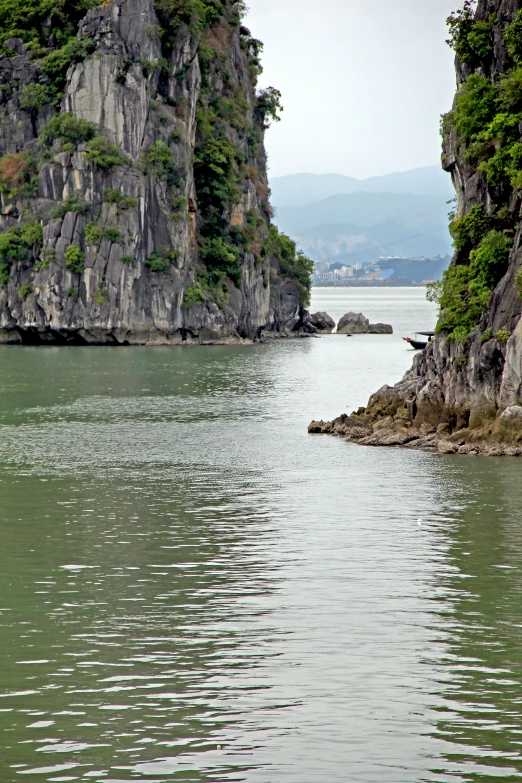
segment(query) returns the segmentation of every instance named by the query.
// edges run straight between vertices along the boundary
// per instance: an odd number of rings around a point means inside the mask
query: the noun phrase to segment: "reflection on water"
[[[0,781],[227,781],[313,783],[519,780],[522,736],[521,468],[519,461],[440,456],[404,450],[366,449],[330,438],[308,437],[308,420],[358,406],[378,386],[401,375],[411,361],[400,332],[432,325],[433,312],[420,291],[370,292],[398,330],[393,337],[320,339],[246,348],[172,349],[3,348],[0,352],[0,650]],[[331,309],[331,292],[317,292],[316,309]],[[350,290],[339,308],[365,310]]]

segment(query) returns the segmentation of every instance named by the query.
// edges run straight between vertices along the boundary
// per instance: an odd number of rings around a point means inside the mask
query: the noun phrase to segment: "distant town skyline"
[[[440,159],[439,117],[451,108],[455,85],[453,54],[446,44],[446,18],[458,5],[458,0],[375,0],[370,4],[359,0],[325,0],[320,4],[306,0],[250,0],[246,23],[254,36],[264,41],[263,72],[259,87],[276,86],[283,94],[284,111],[281,123],[277,123],[266,133],[271,177],[303,172],[344,174],[359,179],[437,164]]]

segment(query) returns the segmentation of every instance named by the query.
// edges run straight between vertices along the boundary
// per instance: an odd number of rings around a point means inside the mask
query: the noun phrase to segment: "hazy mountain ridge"
[[[448,201],[452,196],[451,191],[442,195],[438,193],[427,195],[407,193],[372,192],[337,193],[315,202],[283,207],[277,197],[282,195],[276,181],[273,198],[276,209],[275,221],[281,230],[293,237],[305,251],[316,260],[341,260],[357,262],[371,262],[382,256],[445,256],[451,252],[451,239],[448,229]],[[426,182],[425,169],[403,174],[396,185],[406,187],[408,182]],[[332,187],[341,180],[350,179],[326,174],[322,185]],[[378,186],[387,178],[392,185],[394,175],[366,181],[368,188]],[[296,175],[291,178],[281,178],[304,182],[315,175]],[[310,192],[303,187],[300,195],[301,201],[307,199]]]
[[[303,173],[271,178],[272,201],[277,208],[296,207],[315,203],[336,195],[352,193],[382,193],[407,194],[438,197],[447,201],[455,195],[450,177],[438,165],[402,172],[398,172],[362,180],[338,174],[326,174],[322,175]]]

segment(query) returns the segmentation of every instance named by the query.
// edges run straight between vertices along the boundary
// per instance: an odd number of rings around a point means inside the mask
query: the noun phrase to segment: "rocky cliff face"
[[[521,453],[522,431],[522,272],[522,226],[520,217],[522,204],[522,14],[520,0],[479,0],[476,10],[469,0],[450,19],[450,40],[456,51],[457,93],[452,111],[443,118],[443,167],[450,172],[457,194],[457,208],[451,225],[456,251],[442,285],[431,292],[441,304],[436,337],[431,345],[415,358],[412,368],[395,388],[385,386],[371,398],[367,408],[329,423],[313,422],[310,431],[345,435],[368,445],[404,445],[437,448],[443,451]]]
[[[38,44],[15,37],[4,42],[5,56],[0,58],[0,342],[71,342],[111,344],[158,344],[257,339],[264,331],[290,333],[300,326],[307,285],[306,266],[271,226],[263,136],[269,115],[277,111],[277,95],[273,90],[256,95],[260,45],[241,24],[241,2],[197,0],[108,0],[80,16],[73,35],[63,44],[51,30],[52,20],[42,19]]]

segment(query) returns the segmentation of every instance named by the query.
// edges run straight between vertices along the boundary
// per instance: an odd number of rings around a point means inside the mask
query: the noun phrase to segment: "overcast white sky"
[[[260,87],[272,85],[283,91],[284,118],[267,133],[267,143],[271,176],[302,172],[338,173],[361,178],[436,164],[440,158],[439,115],[450,109],[455,88],[453,54],[445,42],[447,35],[445,19],[459,4],[458,0],[247,0],[250,10],[245,22],[254,36],[264,41],[264,72],[260,80]]]

